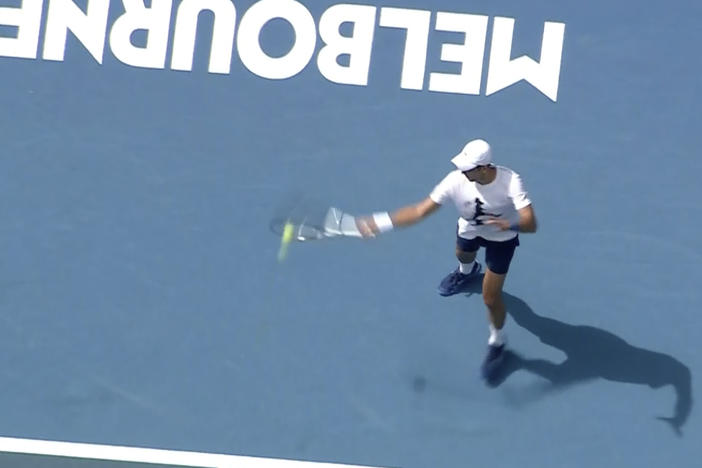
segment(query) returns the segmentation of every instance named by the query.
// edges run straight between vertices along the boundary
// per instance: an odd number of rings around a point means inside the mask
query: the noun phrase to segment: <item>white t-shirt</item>
[[[496,226],[483,224],[483,220],[492,217],[496,217],[515,222],[519,219],[517,211],[531,204],[528,195],[523,186],[521,178],[517,173],[508,168],[501,166],[495,166],[497,171],[495,180],[489,184],[483,185],[469,181],[465,175],[459,170],[455,170],[448,174],[432,191],[429,196],[435,203],[443,205],[447,200],[452,200],[460,215],[458,222],[458,235],[469,240],[479,236],[487,240],[498,241],[505,241],[513,238],[518,234],[512,230],[502,231]]]

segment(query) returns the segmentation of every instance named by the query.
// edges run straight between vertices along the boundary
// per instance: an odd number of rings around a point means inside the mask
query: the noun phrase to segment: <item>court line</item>
[[[350,465],[342,464],[256,457],[158,449],[81,443],[0,437],[0,452],[20,454],[54,456],[107,461],[116,461],[134,463],[145,463],[203,468],[354,468],[361,468],[361,465]],[[366,466],[362,468],[381,468]]]

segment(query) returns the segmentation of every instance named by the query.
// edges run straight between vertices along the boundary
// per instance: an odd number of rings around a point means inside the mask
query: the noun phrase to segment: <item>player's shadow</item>
[[[506,351],[505,359],[494,379],[488,383],[492,386],[499,386],[515,371],[524,370],[545,379],[545,385],[538,388],[533,396],[538,398],[574,385],[600,378],[610,381],[646,385],[654,389],[669,385],[674,388],[676,397],[673,416],[657,418],[669,424],[677,435],[682,435],[682,429],[692,410],[691,372],[687,366],[671,356],[630,345],[621,338],[607,331],[592,326],[574,325],[538,315],[521,298],[503,292],[508,313],[516,323],[536,336],[544,343],[560,350],[568,356],[564,361],[557,363],[542,359],[530,359],[510,350]],[[480,282],[475,282],[468,292],[480,293]]]

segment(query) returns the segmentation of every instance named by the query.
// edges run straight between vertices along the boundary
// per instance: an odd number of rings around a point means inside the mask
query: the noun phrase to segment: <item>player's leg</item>
[[[455,253],[459,263],[458,270],[463,274],[469,275],[470,274],[474,275],[480,272],[480,266],[476,261],[477,251],[479,246],[475,239],[469,240],[463,238],[457,235],[456,249]]]
[[[477,255],[477,250],[473,251],[465,251],[463,246],[459,245],[460,241],[457,241],[456,251],[455,251],[457,259],[458,259],[460,264],[468,265],[472,264],[475,260]]]
[[[487,242],[486,249],[486,270],[483,280],[482,290],[484,302],[488,310],[488,317],[490,324],[490,334],[487,354],[482,366],[482,374],[488,380],[502,360],[506,337],[503,330],[506,318],[506,308],[502,296],[502,292],[508,270],[516,248],[519,244],[518,236],[508,241],[500,242]]]
[[[480,245],[478,239],[466,239],[457,235],[456,250],[456,256],[459,262],[458,267],[444,278],[441,282],[438,288],[439,295],[448,296],[456,294],[462,291],[468,283],[476,278],[480,273],[481,268],[479,263],[475,259]]]
[[[497,343],[502,345],[504,340],[493,331],[499,332],[503,329],[506,317],[506,308],[502,296],[502,291],[507,274],[499,274],[492,271],[488,265],[484,276],[482,288],[483,299],[488,311],[488,317],[492,331],[489,344]]]

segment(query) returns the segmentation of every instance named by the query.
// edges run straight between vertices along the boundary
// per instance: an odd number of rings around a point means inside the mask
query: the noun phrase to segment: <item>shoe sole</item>
[[[460,292],[450,292],[448,293],[440,291],[437,291],[439,295],[443,297],[447,297],[458,294]]]
[[[439,289],[437,289],[437,293],[442,296],[445,297],[455,295],[464,292],[464,290],[468,285],[468,283],[470,283],[478,279],[479,274],[474,275],[476,276],[467,279],[463,287],[458,290],[454,292],[444,292]]]

